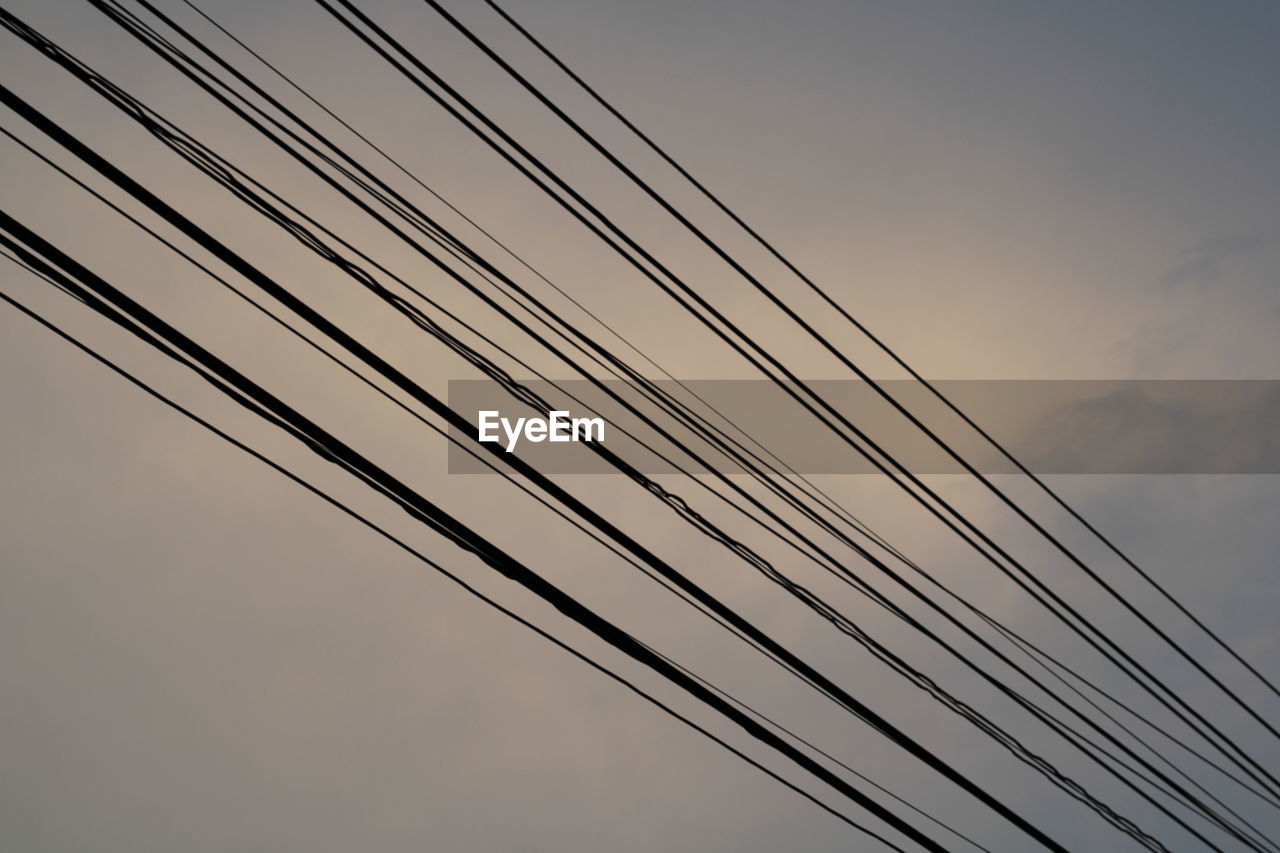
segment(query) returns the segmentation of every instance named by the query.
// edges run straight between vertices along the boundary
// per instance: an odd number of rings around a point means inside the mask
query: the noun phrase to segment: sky
[[[0,848],[26,851],[661,850],[739,851],[875,849],[838,822],[125,383],[11,309],[0,311],[0,433],[4,438],[0,544]],[[1280,115],[1274,104],[1280,9],[1269,3],[772,2],[523,0],[508,10],[926,376],[941,379],[1279,379]],[[444,442],[315,357],[14,144],[0,138],[3,208],[309,412],[464,519],[671,656],[808,734],[853,766],[996,850],[1025,851],[1025,840],[861,725],[755,658],[602,549],[563,534],[551,515],[487,477],[450,476]],[[205,0],[201,7],[375,139],[422,179],[681,379],[745,379],[757,375],[389,69],[313,2]],[[1052,484],[1251,660],[1273,676],[1279,647],[1275,476],[1054,476]],[[644,492],[610,477],[563,477],[565,485],[646,536],[667,557],[1076,850],[1136,849],[681,522]],[[476,372],[360,294],[19,39],[2,33],[0,79],[281,281],[287,281],[437,393]],[[422,2],[369,0],[360,6],[395,32],[805,379],[844,379],[847,373],[496,71]],[[463,317],[486,321],[502,344],[559,379],[570,373],[253,134],[91,7],[79,0],[12,0],[6,8],[291,198]],[[369,512],[517,611],[619,668],[627,663],[457,550],[432,538],[200,384],[13,267],[0,266],[0,286],[159,387]],[[480,0],[447,3],[771,283],[875,377],[901,374],[511,34]],[[1020,594],[876,477],[827,477],[819,483],[967,595],[1119,690],[1119,682]],[[1280,750],[970,482],[940,475],[928,481],[967,509],[1275,768]],[[965,672],[684,480],[662,481],[834,601],[950,689],[1032,738],[1036,732]],[[999,478],[1234,686],[1274,714],[1276,704],[1025,483]],[[1054,760],[1155,831],[1169,825],[1066,749],[1044,745]],[[88,181],[90,174],[7,110],[0,123]],[[438,202],[399,176],[394,178],[477,247],[490,244]],[[692,705],[634,668],[628,674],[684,710]],[[544,283],[526,276],[537,292],[595,331]],[[178,0],[156,3],[194,28],[199,19]],[[251,59],[218,40],[225,53],[266,81]]]

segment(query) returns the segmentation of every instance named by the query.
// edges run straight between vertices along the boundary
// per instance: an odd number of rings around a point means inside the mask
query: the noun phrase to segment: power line
[[[953,768],[736,613],[702,589],[600,515],[520,459],[486,443],[485,448],[619,544],[792,665],[884,735],[987,805],[1048,849],[1059,850],[1063,848],[963,774]],[[458,429],[466,433],[470,425],[440,401],[251,265],[48,119],[4,87],[0,86],[0,100],[99,172],[304,319]]]
[[[1280,698],[1280,689],[1203,622],[1146,571],[1141,568],[1110,539],[1069,504],[1040,477],[1033,473],[1000,442],[972,419],[932,383],[925,379],[879,337],[875,335],[825,290],[802,272],[769,241],[747,223],[716,195],[609,102],[493,0],[484,0],[489,6],[601,106],[622,124],[804,283],[827,304],[866,337],[970,427],[1084,527],[1240,664]]]
[[[412,516],[553,606],[562,614],[643,665],[650,668],[818,778],[928,850],[941,852],[946,849],[691,677],[680,671],[639,641],[599,615],[502,550],[245,376],[0,210],[0,241],[25,263],[77,293],[93,308],[151,344],[158,339],[162,350],[181,352],[184,362],[199,368],[198,372],[226,393],[303,441],[308,447],[346,470],[399,505]],[[0,96],[9,94],[0,86]]]
[[[768,287],[730,255],[544,94],[435,0],[422,0],[458,31],[658,204],[825,349],[928,437],[1005,504],[1145,625],[1273,735],[1280,739],[1280,733],[1255,710],[1092,569],[1019,505],[850,359]],[[375,28],[370,19],[359,12],[350,0],[337,0],[345,7],[354,12],[371,28]],[[466,102],[455,90],[447,89],[453,97],[466,106]],[[907,469],[894,465],[906,476]],[[387,43],[396,44],[388,35]]]
[[[183,0],[183,2],[195,11],[202,17],[252,56],[301,95],[336,121],[355,136],[375,151],[381,156],[438,200],[456,213],[470,225],[475,228],[482,234],[500,248],[516,260],[531,272],[558,292],[587,315],[616,337],[627,346],[634,351],[649,363],[658,369],[670,379],[676,382],[693,397],[706,405],[716,414],[723,418],[723,414],[718,411],[706,401],[673,376],[659,365],[651,358],[636,347],[629,341],[570,295],[541,273],[535,269],[526,261],[497,239],[489,232],[441,196],[435,190],[425,183],[402,164],[393,158],[383,149],[374,143],[358,130],[349,123],[336,114],[310,93],[268,60],[248,46],[190,0]],[[745,437],[783,466],[785,470],[794,475],[808,486],[815,490],[825,501],[824,506],[833,511],[844,519],[854,527],[858,532],[871,538],[878,546],[883,548],[890,554],[936,585],[938,585],[937,581],[927,574],[918,566],[906,558],[898,551],[890,546],[872,532],[864,527],[857,519],[851,516],[841,507],[837,504],[827,495],[802,476],[798,474],[781,460],[770,452],[738,427],[730,424],[732,426]],[[962,598],[955,595],[955,593],[939,585],[941,589],[977,615],[984,621],[989,624],[1013,643],[1015,648],[1024,653],[1028,654],[1039,666],[1044,667],[1044,663],[1040,658],[1045,656],[1043,652],[1024,639],[1011,632],[1005,627],[994,621],[987,615]],[[1178,767],[1171,762],[1160,752],[1156,750],[1131,731],[1118,722],[1110,715],[1082,694],[1073,686],[1064,681],[1063,684],[1067,686],[1074,692],[1086,701],[1092,707],[1100,712],[1110,721],[1114,723],[1123,731],[1127,734],[1132,737],[1145,748],[1151,751],[1160,760],[1167,764],[1180,775],[1208,796],[1215,802],[1227,809],[1227,811],[1238,818],[1237,814],[1223,803],[1219,799],[1189,776]],[[826,522],[816,516],[812,515],[812,511],[795,502],[795,499],[789,495],[777,489],[767,477],[761,476],[760,472],[748,466],[756,480],[772,490],[790,504],[823,526],[827,531],[839,537],[843,536],[836,531],[832,530]],[[1207,763],[1212,767],[1225,774],[1234,781],[1242,785],[1252,792],[1265,798],[1265,796],[1241,781],[1228,771],[1226,771],[1208,759],[1201,755],[1193,748],[1178,739],[1174,739],[1173,742],[1182,748],[1191,752],[1194,756]],[[727,440],[741,450],[745,450],[742,445],[730,438],[724,433],[713,426],[692,412],[687,413],[702,421],[704,425],[712,429],[719,434],[720,437]],[[564,339],[576,347],[585,354],[603,365],[609,370],[613,371],[613,368],[602,362],[591,352],[587,350],[583,350],[580,345],[568,338]],[[1158,732],[1168,737],[1167,733],[1157,725],[1148,720],[1140,714],[1134,714],[1138,719],[1152,727]],[[1070,674],[1084,683],[1092,689],[1098,689],[1089,682],[1083,679],[1076,673],[1068,668],[1063,669]],[[781,473],[778,469],[773,467],[769,463],[764,462],[767,468],[774,473]],[[198,43],[191,35],[179,29],[188,40]],[[1061,677],[1051,669],[1045,669],[1055,678],[1062,681]],[[711,492],[722,500],[727,500],[720,493],[712,489]],[[708,488],[702,481],[695,478],[693,481],[704,488]],[[1063,668],[1062,664],[1050,657],[1049,659],[1058,667]],[[764,461],[753,453],[746,451],[757,461]],[[1105,697],[1116,703],[1115,698],[1104,692]],[[560,335],[565,338],[564,334],[554,327],[550,327]],[[1121,703],[1119,703],[1125,710],[1134,713],[1131,709]],[[291,116],[295,122],[301,121],[290,113]],[[866,594],[866,590],[858,586],[858,590]],[[660,399],[656,399],[660,406],[665,403]],[[476,271],[483,277],[487,277],[482,271]],[[314,129],[306,128],[313,134],[315,133]],[[717,448],[723,450],[721,445],[716,443]],[[809,559],[814,559],[812,555],[806,554]],[[643,383],[643,376],[637,379]],[[580,401],[579,399],[570,395],[572,399]],[[489,279],[492,284],[498,285],[491,279]],[[887,606],[882,600],[881,606]],[[452,245],[460,245],[454,241]],[[642,446],[649,447],[642,442],[641,442]],[[659,454],[658,454],[659,458],[666,458]],[[209,54],[216,58],[216,54]],[[813,497],[812,492],[808,496]],[[683,470],[676,466],[678,470]],[[306,127],[305,122],[302,126]],[[740,461],[738,458],[734,461]],[[832,568],[827,566],[828,570]],[[968,630],[962,627],[962,630]],[[280,107],[278,103],[275,104]],[[171,21],[168,22],[172,25]]]
[[[414,55],[347,0],[337,1],[417,70],[444,91],[487,128],[601,223],[593,222],[550,187],[401,62],[325,0],[315,0],[347,28],[545,192],[735,350],[886,475],[911,494],[918,503],[968,543],[991,564],[1022,587],[1136,683],[1172,711],[1263,786],[1280,782],[1222,731],[1047,586],[1029,570],[915,476],[745,334],[621,230],[589,202],[471,104]],[[741,344],[695,310],[672,288],[672,284],[742,340]],[[1005,562],[1079,623],[1075,624],[1028,587],[1006,567]],[[881,462],[813,406],[817,405],[887,461]],[[601,228],[606,228],[644,260],[644,265]],[[901,482],[899,473],[923,492],[923,497]],[[813,402],[801,397],[791,386],[800,387]],[[761,358],[783,375],[775,376],[762,362]],[[671,281],[671,285],[659,278],[654,269]],[[746,351],[744,345],[759,354],[759,359]]]
[[[944,695],[939,696],[941,695],[938,694],[936,686],[934,686],[930,684],[926,681],[921,685],[927,687],[925,688],[930,690],[931,694],[933,695],[941,701],[951,701],[953,702],[953,700],[949,700],[949,698]],[[1043,772],[1047,770],[1052,774],[1051,778],[1054,778],[1056,782],[1057,781],[1059,782],[1064,781],[1060,774],[1057,774],[1056,771],[1052,771],[1052,768],[1049,768],[1041,762],[1039,766],[1039,767],[1042,771]],[[968,716],[972,720],[973,720],[972,716],[972,712],[971,709],[957,708],[953,705],[953,710],[957,710],[962,713],[963,713]],[[192,151],[199,150],[198,146],[194,143],[190,143],[185,146],[183,150],[190,151]],[[979,720],[975,720],[976,723],[977,721],[980,725],[987,726],[984,730],[988,731],[988,733],[993,733],[992,731],[989,727],[989,724],[983,723],[983,721]],[[878,653],[875,649],[871,649],[871,651],[872,651],[878,655],[883,661],[884,657],[884,651],[882,648]],[[903,673],[909,676],[907,677],[910,677],[914,674],[915,677],[918,681],[920,677],[918,673],[905,672],[907,673]],[[938,638],[930,633],[926,632],[929,636],[930,636],[936,641],[940,641]],[[1077,788],[1073,793],[1073,796],[1076,796],[1079,792],[1080,794],[1078,787]],[[830,613],[826,613],[825,615],[828,619],[832,618],[831,614]],[[859,634],[858,639],[865,644],[865,641]],[[1002,738],[1006,736],[1004,736],[997,733],[994,733],[998,737]],[[294,229],[296,229],[301,226],[294,225]],[[1005,742],[1007,746],[1009,742],[1008,743],[1007,739],[1003,742]],[[892,661],[887,661],[892,665],[894,665]],[[900,665],[898,667],[899,671],[902,671]],[[581,529],[581,525],[574,525],[577,526]],[[1021,697],[1014,697],[1017,698],[1021,701]],[[913,622],[912,624],[917,624],[917,627],[919,627],[918,624]],[[954,650],[951,650],[953,654],[955,654]],[[434,428],[438,430],[438,428],[434,427],[432,424],[433,428]],[[1096,809],[1097,805],[1095,802],[1095,807]],[[279,322],[278,318],[276,318],[278,322]],[[545,501],[541,501],[544,503],[545,505]],[[1086,754],[1090,754],[1087,751]],[[206,154],[205,156],[210,156]],[[632,561],[633,563],[634,565],[634,561]],[[1112,814],[1110,813],[1108,812],[1108,814]],[[385,395],[385,392],[381,392],[384,393]],[[228,168],[230,168],[229,165]],[[420,416],[419,419],[421,419]],[[296,235],[296,230],[295,233]],[[296,329],[295,332],[296,334]]]
[[[207,149],[203,149],[196,143],[192,141],[187,141],[180,150],[184,154],[187,152],[200,152],[200,159],[206,160],[214,156]],[[1099,810],[1108,820],[1117,821],[1118,817],[1095,800],[1091,800],[1092,807]],[[1048,770],[1051,774],[1051,778],[1057,783],[1070,782],[1062,777],[1042,762],[1039,766],[1042,771]],[[1080,788],[1072,783],[1070,783],[1071,787],[1066,788],[1074,796],[1079,797],[1085,793]],[[1136,831],[1132,824],[1122,821],[1117,825],[1125,831],[1132,833]],[[131,115],[138,116],[143,108],[135,103],[129,111]],[[298,230],[300,226],[293,224],[290,230],[301,239],[305,235]],[[314,248],[317,246],[314,236],[304,239],[304,243]],[[922,682],[922,686],[925,686],[937,698],[944,698],[937,694],[936,689],[932,687],[926,682]],[[237,193],[243,199],[248,201],[251,200],[242,187]],[[953,708],[967,714],[973,719],[970,712],[967,712],[962,708],[953,705]],[[254,206],[262,210],[260,199],[259,201],[254,202]],[[122,96],[118,89],[111,90],[119,96]],[[220,175],[225,172],[225,166],[218,171]],[[344,268],[350,270],[350,265],[344,265]],[[988,727],[986,730],[990,733],[994,732]],[[1006,745],[1011,742],[1006,739]],[[917,681],[920,677],[916,674]],[[1182,826],[1187,826],[1178,821]],[[98,83],[104,83],[100,79]],[[1188,827],[1189,831],[1195,832]],[[1157,807],[1164,809],[1157,804]],[[910,675],[912,673],[903,673]],[[171,129],[170,133],[174,132]],[[433,331],[434,334],[438,333]]]
[[[13,298],[0,291],[0,299],[37,322],[148,394],[304,488],[389,541],[416,559],[431,567],[470,594],[605,675],[736,756],[852,827],[896,851],[904,853],[903,849],[879,834],[849,818],[820,800],[814,795],[778,774],[612,670],[601,664],[487,596],[404,541],[315,486],[154,389]],[[889,795],[981,850],[986,849],[907,802],[891,794]],[[674,666],[736,704],[741,703],[663,656]],[[60,289],[60,285],[5,252],[1,253]]]

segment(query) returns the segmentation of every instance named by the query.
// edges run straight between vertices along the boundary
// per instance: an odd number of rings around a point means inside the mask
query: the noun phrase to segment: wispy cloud
[[[1162,276],[1161,282],[1168,287],[1190,286],[1203,287],[1216,283],[1222,276],[1228,264],[1241,256],[1255,253],[1267,249],[1271,244],[1271,239],[1259,233],[1239,233],[1204,239],[1184,251],[1182,261]]]

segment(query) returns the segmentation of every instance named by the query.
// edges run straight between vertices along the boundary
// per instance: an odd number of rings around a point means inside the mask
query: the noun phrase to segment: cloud
[[[1242,256],[1262,251],[1268,248],[1273,241],[1259,233],[1245,233],[1221,236],[1203,239],[1183,252],[1183,261],[1162,276],[1161,280],[1164,285],[1171,288],[1184,286],[1205,287],[1218,282],[1222,276],[1228,263]]]

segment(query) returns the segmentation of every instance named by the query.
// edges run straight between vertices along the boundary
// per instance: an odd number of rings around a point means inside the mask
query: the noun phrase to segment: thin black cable
[[[1118,592],[1084,563],[994,484],[902,405],[878,383],[846,357],[811,325],[697,227],[537,88],[435,0],[423,0],[465,37],[618,169],[774,304],[909,420],[1023,519],[1171,647],[1258,722],[1280,739],[1280,732],[1276,729]],[[345,6],[353,8],[346,0],[338,0]]]
[[[718,321],[724,324],[794,385],[801,388],[842,425],[882,456],[902,475],[955,519],[950,519],[916,492],[907,490],[923,506],[1007,576],[1014,577],[1002,563],[955,525],[957,521],[1088,629],[1090,637],[1042,600],[1037,599],[1153,696],[1160,695],[1097,644],[1099,640],[1125,660],[1173,702],[1185,709],[1243,760],[1274,783],[1280,784],[1267,770],[1187,702],[1062,599],[995,542],[890,455],[736,327],[612,223],[603,214],[497,126],[395,40],[346,0],[337,0],[396,51],[440,87],[600,221]],[[561,198],[517,160],[483,132],[361,30],[337,12],[326,0],[316,1],[435,100],[602,239],[745,358],[787,391],[794,399],[903,488],[907,488],[893,473],[775,376],[718,327],[697,313],[654,273],[629,254],[586,217]],[[1202,733],[1218,749],[1224,748]]]
[[[762,764],[620,675],[589,657],[476,589],[445,568],[388,531],[290,471],[149,386],[21,303],[0,291],[0,298],[148,394],[309,491],[435,570],[476,598],[572,655],[722,747],[737,757],[804,797],[843,822],[900,853],[906,852],[879,834],[854,821]],[[925,813],[919,813],[965,840],[970,840]],[[719,693],[723,692],[689,672],[692,677]],[[4,252],[0,253],[27,269],[31,268]],[[30,271],[57,287],[62,288],[35,270]],[[914,810],[921,811],[909,803],[901,801]],[[979,849],[987,850],[974,842],[969,842]],[[688,671],[671,661],[682,671]]]
[[[1095,800],[1085,802],[1091,802],[1091,806],[1100,812],[1105,817],[1113,822],[1117,819],[1117,816],[1111,811],[1103,806]],[[962,706],[957,706],[953,703],[952,705],[953,709],[961,713],[966,713],[973,721],[978,722],[981,726],[981,721],[975,720],[970,709],[966,709]],[[1085,792],[1076,785],[1071,783],[1072,787],[1067,789],[1069,793],[1078,798]],[[943,699],[936,691],[936,687],[926,682],[921,685],[930,690],[936,698]],[[1133,827],[1131,823],[1126,822],[1119,827],[1125,831],[1131,833],[1136,832],[1136,828]],[[1059,783],[1067,781],[1059,774],[1054,771],[1052,778]],[[909,677],[913,676],[919,682],[921,677],[919,673],[906,673]],[[1050,768],[1042,762],[1039,763],[1042,771]],[[1011,743],[1016,745],[1016,742],[1007,740],[1007,736],[999,736],[1006,737],[1006,745]],[[882,649],[878,654],[884,660],[884,654]],[[987,729],[988,733],[993,733],[988,724]],[[900,673],[903,670],[899,669]],[[1025,753],[1024,749],[1024,754],[1029,755]]]
[[[755,644],[700,604],[621,550],[548,501],[446,430],[441,429],[333,354],[299,330],[122,209],[66,171],[1,126],[0,131],[180,256],[247,302],[266,316],[425,425],[432,429],[491,470],[625,561],[749,644]],[[728,694],[723,694],[750,712],[912,809],[971,844],[978,845],[949,826],[924,812],[820,748]],[[57,282],[30,268],[23,262],[0,249],[1,254],[80,301],[80,296],[65,289]],[[707,683],[711,688],[723,693],[712,684]]]
[[[869,536],[864,524],[813,482],[774,454],[705,399],[577,299],[533,266],[528,261],[429,185],[385,150],[323,103],[278,67],[248,45],[191,0],[181,0],[189,7],[275,75],[459,217],[502,251],[555,291],[650,365],[721,419],[726,425],[740,434],[779,464],[786,473],[773,469],[778,475],[794,477],[809,490],[809,496],[843,519],[861,534]]]
[[[791,319],[933,441],[1004,503],[1189,663],[1273,735],[1280,739],[1280,732],[1122,595],[1087,565],[984,475],[849,359],[810,324],[728,254],[562,110],[435,0],[423,0],[608,160]],[[1112,544],[1110,549],[1118,554],[1225,649],[1253,672],[1279,697],[1280,692],[1202,624]],[[829,296],[806,278],[802,277],[814,291],[884,350],[889,350],[859,324]],[[1054,494],[987,433],[979,430],[980,434],[1050,494]],[[963,417],[962,413],[929,383],[925,383],[938,398]],[[1105,538],[1073,511],[1074,516],[1105,542]],[[976,430],[976,425],[966,417],[965,421]],[[922,381],[912,370],[914,379]]]
[[[1141,568],[1108,537],[1086,519],[1042,479],[1031,471],[1000,442],[975,422],[932,383],[925,379],[879,337],[874,334],[827,292],[801,271],[770,242],[732,210],[723,201],[587,83],[493,0],[484,0],[487,4],[590,96],[667,163],[709,200],[803,282],[827,304],[926,388],[941,402],[991,445],[1084,527],[1248,671],[1280,698],[1280,689],[1196,616],[1151,575]]]
[[[227,387],[264,412],[323,457],[339,465],[402,506],[410,514],[507,577],[547,601],[560,612],[633,659],[662,675],[751,734],[931,851],[944,851],[943,847],[712,692],[665,661],[631,635],[613,625],[366,458],[81,265],[0,210],[0,241],[29,265],[82,295],[88,305],[111,319],[113,313],[122,314],[143,330],[144,341],[153,335],[185,357],[184,363],[199,365],[202,377],[215,376],[221,391]]]
[[[1063,848],[974,783],[928,751],[737,614],[697,586],[594,511],[516,457],[489,445],[484,446],[598,529],[779,654],[824,686],[882,733],[988,805],[1047,848]],[[86,162],[212,252],[370,366],[463,431],[470,427],[460,416],[306,305],[110,164],[56,127],[6,88],[0,86],[0,99],[66,146],[70,145]]]
[[[574,524],[574,526],[579,528],[580,529],[585,529],[579,524],[578,524],[571,519],[567,519],[567,517],[561,512],[557,509],[553,507],[549,507],[551,506],[544,500],[539,497],[535,496],[533,496],[537,499],[542,503],[550,508],[562,517],[564,517],[572,523]],[[380,388],[369,383],[373,387],[385,396],[386,396],[394,402],[401,406],[402,408],[406,408],[407,411],[409,411],[400,401],[396,400],[388,395],[387,395],[385,391]],[[320,350],[320,351],[324,353],[330,358],[336,360],[337,359],[326,351],[316,345],[304,336],[301,336],[302,338],[313,346]],[[930,689],[933,694],[936,698],[940,698],[938,699],[943,700],[943,697],[938,696],[936,692],[936,688],[933,688],[932,685],[926,685],[926,689]],[[636,564],[634,560],[630,560],[630,559],[625,557],[627,556],[619,554],[622,556],[634,565],[636,565],[643,570],[643,567],[639,567],[638,564]],[[284,322],[274,315],[270,314],[270,312],[267,312],[269,317],[270,316],[278,322]],[[515,484],[519,486],[527,493],[532,494],[522,484]],[[239,292],[234,289],[236,288],[232,288],[232,290],[236,292],[244,298],[249,299],[244,294]],[[265,310],[260,305],[256,305],[250,298],[249,301],[261,310]],[[351,371],[351,367],[350,369],[347,365],[340,363],[342,362],[338,362],[339,364],[349,371]],[[612,548],[612,546],[609,546],[608,543],[601,543],[606,545],[606,547],[609,547],[617,553],[619,553],[616,548]],[[360,374],[354,374],[356,375],[361,379],[367,383],[368,383],[368,381],[365,377],[358,375]],[[286,324],[284,324],[284,325],[296,334],[300,334],[298,332],[290,327]],[[595,536],[588,531],[586,531],[589,535],[593,535],[593,538],[597,539],[597,541],[601,541],[598,536]],[[427,424],[430,426],[434,429],[439,432],[439,428],[432,424]],[[416,417],[420,420],[424,420],[418,415],[410,411],[411,414]],[[463,447],[474,456],[476,456],[476,454],[468,448],[467,449],[464,445]],[[41,156],[46,162],[51,162],[46,159],[48,158],[43,158],[43,155],[39,155],[38,152],[32,152],[37,154],[37,156]],[[491,465],[493,464],[488,462],[488,460],[482,460],[492,468],[495,466]],[[64,173],[62,174],[66,174],[64,170],[62,170],[54,164],[50,163],[52,165],[54,165],[54,167],[60,169],[58,170]],[[512,479],[508,476],[510,475],[505,475],[505,472],[498,472],[503,474],[508,480]],[[25,146],[25,143],[21,143],[21,140],[16,140],[18,141],[26,147],[30,150],[29,146]],[[918,673],[914,673],[914,675],[918,678],[916,679],[920,678]],[[910,678],[913,673],[903,673],[908,675]],[[883,654],[880,654],[881,659],[884,660],[884,658]],[[450,435],[450,439],[455,441],[456,444],[456,439],[454,439]],[[956,654],[955,653],[954,649],[951,649],[952,654]],[[889,665],[894,665],[893,662],[888,662],[891,664]],[[186,257],[190,260],[189,256],[188,256],[183,255]],[[652,573],[648,573],[652,578]],[[831,618],[828,614],[826,618]],[[661,581],[660,579],[654,578],[657,580]],[[135,219],[135,224],[138,224]],[[155,237],[154,232],[151,232]],[[936,636],[935,638],[934,636],[935,641],[937,640]],[[900,673],[903,670],[899,669]],[[77,181],[77,183],[81,183],[78,180]],[[171,244],[166,244],[171,246],[171,248],[172,248]],[[4,129],[0,129],[1,132]],[[7,135],[7,131],[3,131],[6,133]],[[76,180],[76,179],[72,178],[72,180]],[[90,192],[94,192],[91,189]],[[110,204],[110,201],[106,203]],[[874,652],[875,654],[875,650],[871,650]],[[226,284],[225,280],[223,283]],[[206,268],[206,272],[208,272],[207,270]],[[860,640],[861,642],[861,638],[859,638]],[[1088,753],[1086,752],[1086,754],[1090,754]],[[1041,768],[1042,770],[1043,772],[1043,768]],[[144,228],[145,229],[145,226],[143,226]],[[159,238],[162,239],[163,241],[163,238]],[[95,195],[97,195],[96,192]],[[98,197],[101,198],[101,196]],[[678,591],[677,594],[679,594]],[[696,603],[695,606],[697,606]],[[912,620],[907,620],[910,621]]]
[[[860,534],[866,536],[888,553],[938,586],[937,581],[923,572],[921,568],[910,561],[866,526],[829,495],[770,451],[737,425],[728,420],[721,412],[655,361],[602,319],[532,266],[523,258],[428,185],[396,159],[328,107],[262,55],[255,51],[202,9],[190,0],[183,0],[184,3],[288,85],[329,116],[405,175],[464,220],[503,251],[559,293],[576,307],[651,365],[705,406],[777,463],[789,474],[793,476],[808,487],[807,496],[815,499]],[[1086,679],[1068,668],[1064,669],[1091,688],[1101,693],[1137,718],[1168,738],[1177,745],[1225,775],[1233,781],[1260,797],[1267,799],[1266,795],[1260,792],[1201,754],[1181,739],[1174,738],[1162,729],[1109,694],[1102,691]],[[1046,667],[1044,661],[1036,656],[1045,657],[1045,653],[1033,644],[1013,633],[986,614],[944,587],[944,591],[957,600],[1004,636],[1013,644],[1014,648],[1027,655],[1055,678],[1061,681],[1062,677],[1055,671]],[[1224,808],[1235,817],[1240,818],[1233,810],[1174,764],[1161,752],[1155,749],[1101,708],[1082,694],[1073,686],[1063,680],[1064,684],[1145,748],[1176,772]],[[600,361],[595,355],[564,335],[564,333],[552,327],[561,337],[620,378],[614,368]],[[699,415],[689,410],[691,415],[741,449],[746,450],[741,445]],[[780,470],[765,462],[770,471],[781,476],[785,476]],[[727,500],[718,491],[712,490],[712,493],[722,500]],[[694,482],[707,488],[700,480],[695,478]],[[1052,660],[1055,665],[1063,667],[1060,661]],[[473,268],[482,277],[488,277],[482,272]],[[752,452],[753,459],[763,461]],[[783,496],[789,503],[792,499],[788,496]],[[865,590],[858,588],[859,592],[866,594]],[[572,74],[566,67],[565,72]],[[499,286],[497,282],[492,282],[495,286]],[[513,26],[520,27],[512,21]]]
[[[697,602],[687,598],[684,594],[653,573],[633,558],[602,538],[599,534],[586,528],[578,521],[570,517],[560,509],[499,468],[491,461],[452,435],[446,430],[442,430],[383,389],[339,359],[319,344],[278,316],[226,281],[140,222],[91,189],[81,183],[82,187],[92,193],[115,210],[207,274],[230,289],[274,321],[359,379],[425,425],[431,428],[513,485],[573,526],[593,539],[616,555],[687,601],[691,606],[706,611]],[[718,687],[667,656],[662,655],[671,663],[749,713],[824,757],[898,802],[914,811],[938,826],[980,850],[990,853],[987,848],[960,832],[950,825],[931,815],[854,768],[790,729]],[[0,254],[72,297],[83,302],[80,296],[65,289],[61,284],[30,267],[4,250],[0,250]],[[149,393],[203,424],[205,423],[175,404],[153,392],[149,387],[140,384],[97,354],[85,349],[91,355],[137,384]],[[61,335],[60,331],[0,292],[0,299],[7,301]],[[0,126],[0,131],[26,147],[25,143]],[[395,544],[403,544],[379,528],[374,527],[378,532],[388,536]],[[722,626],[731,632],[737,633],[734,628],[721,622]],[[707,612],[708,616],[714,620],[720,621],[714,614]],[[68,336],[69,341],[84,349],[77,341],[71,340]],[[51,165],[63,171],[50,161],[46,160]],[[218,435],[223,434],[210,426]],[[234,439],[224,436],[230,441],[236,443]],[[365,519],[357,517],[363,522],[369,524]],[[73,176],[66,175],[79,183]],[[653,698],[643,693],[647,699]],[[38,152],[27,148],[42,157]]]

